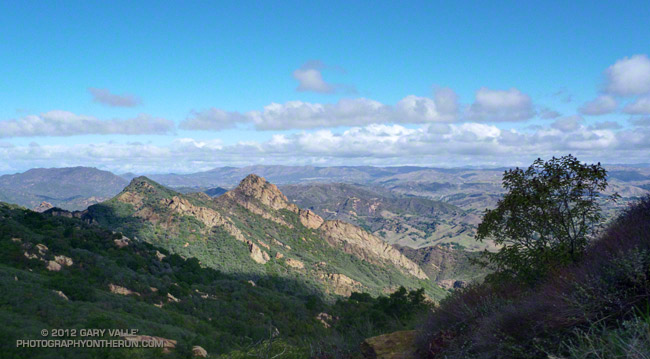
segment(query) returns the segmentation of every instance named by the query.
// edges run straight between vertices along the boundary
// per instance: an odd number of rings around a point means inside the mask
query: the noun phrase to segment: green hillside
[[[325,239],[330,235],[321,228],[309,228],[304,225],[300,216],[306,213],[289,204],[277,188],[265,181],[259,183],[263,199],[247,195],[240,188],[214,199],[202,193],[180,194],[143,177],[138,177],[114,199],[89,207],[87,211],[77,214],[86,220],[123,233],[128,237],[151,243],[186,258],[197,258],[202,265],[243,278],[252,279],[268,275],[290,279],[313,291],[323,291],[330,295],[348,295],[354,291],[363,291],[376,295],[393,291],[400,286],[412,289],[424,288],[428,296],[437,299],[444,297],[447,293],[425,277],[412,276],[406,269],[387,260],[369,255],[375,248],[360,248],[346,243],[334,245]],[[365,235],[362,229],[348,225],[353,235]],[[419,270],[418,266],[401,255],[397,250],[390,249],[403,260]],[[268,206],[264,201],[275,201]]]
[[[427,310],[421,292],[398,291],[390,296],[371,297],[366,294],[353,294],[351,298],[329,304],[323,301],[323,294],[289,278],[271,274],[259,275],[254,282],[203,266],[194,258],[185,259],[164,249],[141,241],[129,240],[122,235],[78,219],[44,215],[0,202],[0,322],[0,358],[191,358],[193,346],[203,347],[211,358],[248,357],[281,350],[286,358],[304,358],[321,353],[336,353],[354,356],[363,337],[388,331],[412,327],[419,313]],[[50,335],[43,337],[40,330],[55,328],[79,331],[92,328],[138,330],[138,334],[174,340],[175,345],[164,352],[162,348],[16,348],[17,340],[40,339],[57,339]],[[90,339],[68,335],[65,339]],[[121,339],[104,336],[98,339]]]

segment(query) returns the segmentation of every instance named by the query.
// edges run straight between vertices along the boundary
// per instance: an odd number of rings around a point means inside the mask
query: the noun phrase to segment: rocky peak
[[[33,211],[41,213],[55,207],[51,203],[44,201],[42,201],[38,206],[34,207]]]
[[[263,204],[275,210],[286,209],[293,206],[279,189],[276,185],[270,183],[263,178],[254,174],[250,174],[241,181],[237,188],[230,192],[229,193],[259,200]]]
[[[135,193],[143,193],[155,191],[157,187],[161,186],[155,182],[144,176],[140,176],[131,180],[128,186],[124,188],[124,191]]]

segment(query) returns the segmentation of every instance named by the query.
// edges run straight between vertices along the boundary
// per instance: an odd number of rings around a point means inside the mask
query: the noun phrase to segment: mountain
[[[45,213],[82,218],[86,222],[95,223],[122,233],[129,237],[149,242],[186,258],[195,257],[204,265],[226,273],[241,275],[252,279],[265,275],[276,275],[305,283],[309,287],[334,295],[349,295],[356,290],[375,294],[384,293],[400,286],[411,288],[423,287],[432,298],[441,298],[446,293],[430,281],[422,269],[391,246],[359,227],[340,221],[326,221],[312,211],[300,208],[288,200],[276,186],[255,175],[249,175],[234,189],[214,199],[204,193],[180,194],[145,177],[136,178],[117,196],[103,203],[91,206],[86,211],[71,213],[53,209]]]
[[[503,192],[502,183],[502,175],[507,168],[441,168],[408,166],[394,167],[348,166],[317,167],[313,166],[293,166],[258,165],[240,168],[230,167],[216,168],[208,171],[186,174],[154,174],[149,177],[164,185],[174,187],[195,187],[206,188],[218,186],[229,188],[237,185],[238,181],[249,173],[256,173],[279,185],[317,183],[343,183],[386,188],[395,193],[432,199],[446,202],[479,215],[487,208],[493,208]],[[609,172],[610,190],[618,192],[622,197],[622,202],[628,203],[650,192],[650,169],[643,166],[606,165]]]
[[[22,173],[0,176],[0,200],[21,205],[30,208],[34,208],[44,201],[61,208],[72,210],[83,209],[90,205],[101,202],[110,198],[121,191],[129,182],[109,172],[87,167],[73,167],[69,168],[44,168],[32,169]]]
[[[341,183],[315,183],[306,184],[287,185],[280,187],[290,200],[301,207],[309,209],[326,219],[338,219],[360,226],[389,243],[416,248],[439,243],[451,243],[460,244],[472,250],[484,249],[487,245],[474,241],[475,226],[481,221],[476,214],[469,214],[460,208],[450,204],[425,198],[404,195],[376,186],[364,186]]]

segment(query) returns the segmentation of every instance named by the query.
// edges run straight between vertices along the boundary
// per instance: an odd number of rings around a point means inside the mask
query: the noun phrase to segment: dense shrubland
[[[194,345],[202,346],[214,357],[265,357],[271,353],[283,353],[281,358],[330,357],[348,357],[356,355],[360,341],[365,337],[413,326],[419,314],[427,310],[423,291],[408,291],[401,288],[391,295],[375,297],[357,293],[333,303],[322,293],[303,283],[277,275],[254,275],[254,285],[245,277],[222,272],[202,265],[196,258],[185,258],[141,241],[132,241],[124,248],[117,247],[114,240],[122,238],[122,234],[112,232],[76,219],[47,216],[15,206],[0,204],[0,322],[1,358],[158,358],[161,354],[159,349],[16,349],[16,339],[40,339],[40,329],[73,328],[139,329],[139,333],[178,340],[177,346],[167,357],[189,357]],[[56,256],[68,256],[74,263],[57,271],[47,271],[45,263]],[[121,286],[139,294],[121,295],[109,292],[110,283]],[[321,313],[327,313],[329,329],[316,318]],[[46,245],[47,249],[41,256],[37,244]],[[37,258],[27,258],[24,253],[35,254]],[[178,298],[179,302],[170,301],[168,295]],[[61,291],[68,299],[63,298],[54,292]]]

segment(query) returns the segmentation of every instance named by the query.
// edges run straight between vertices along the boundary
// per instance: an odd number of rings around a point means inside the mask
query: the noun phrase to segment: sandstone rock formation
[[[203,348],[200,346],[193,346],[192,351],[194,357],[199,357],[206,358],[208,355],[207,351]]]
[[[128,288],[117,285],[110,283],[109,286],[109,290],[113,293],[123,295],[131,295],[131,294],[135,295],[140,296],[140,294],[129,289]]]
[[[51,203],[44,201],[37,206],[33,208],[33,211],[41,213],[46,211],[54,207]]]
[[[417,332],[413,330],[414,331],[400,331],[382,335],[366,339],[361,345],[361,351],[365,359],[410,359],[415,357],[415,341]]]
[[[428,278],[419,266],[401,254],[398,250],[357,226],[337,220],[324,222],[319,229],[328,243],[333,246],[339,248],[364,260],[375,263],[379,260],[384,260],[391,263],[402,270],[406,273],[421,279]]]

